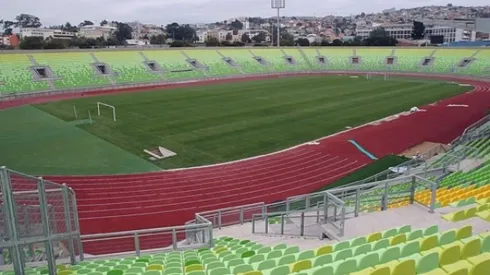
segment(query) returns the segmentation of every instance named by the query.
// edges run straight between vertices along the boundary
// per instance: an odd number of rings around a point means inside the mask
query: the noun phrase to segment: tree
[[[398,42],[395,38],[391,37],[387,31],[386,32],[384,28],[380,27],[373,29],[370,33],[368,38],[364,39],[362,43],[365,46],[395,46]]]
[[[64,49],[68,47],[68,42],[67,40],[57,39],[50,39],[46,41],[45,42],[43,48],[46,49]]]
[[[194,42],[195,41],[197,36],[195,30],[189,25],[178,25],[180,24],[173,22],[175,23],[169,24],[165,27],[165,29],[167,33],[172,39],[177,40],[182,40],[190,42]]]
[[[425,30],[425,26],[422,22],[414,21],[413,20],[413,25],[411,35],[412,39],[417,40],[423,39],[424,38],[426,33]]]
[[[219,40],[215,37],[208,37],[205,42],[206,46],[215,47],[220,45],[220,44]]]
[[[3,24],[3,28],[4,30],[3,35],[12,35],[12,30],[13,32],[12,26],[15,26],[15,22],[6,20],[7,21],[1,20],[0,19],[0,24]]]
[[[237,30],[242,30],[243,28],[243,23],[240,21],[236,20],[232,22],[231,23],[231,28]]]
[[[261,43],[265,41],[266,41],[266,36],[264,32],[260,32],[251,39],[257,43]]]
[[[150,38],[150,44],[155,45],[162,45],[166,43],[166,39],[167,39],[165,35],[164,34],[160,34],[155,36],[155,35]]]
[[[117,25],[115,35],[116,39],[122,44],[125,44],[125,41],[132,38],[132,34],[133,30],[128,24],[118,22]]]
[[[39,18],[33,15],[27,14],[21,14],[16,17],[15,27],[28,28],[38,28],[42,26],[42,25]]]
[[[19,48],[22,49],[28,50],[31,49],[42,49],[44,45],[44,41],[42,37],[25,37],[25,38],[21,40],[19,44]]]
[[[294,37],[292,34],[288,33],[286,29],[285,28],[281,28],[280,31],[280,35],[281,45],[283,45],[282,41],[286,41],[285,42],[284,46],[289,45],[294,45]],[[272,35],[272,37],[274,44],[277,44],[277,28],[273,28]]]
[[[70,32],[78,32],[78,30],[77,26],[72,26],[70,22],[66,22],[64,26],[63,25],[62,30]]]
[[[342,46],[342,41],[340,39],[336,39],[334,40],[333,40],[331,45],[334,46]]]
[[[100,23],[100,26],[103,26],[108,25],[108,21],[104,19],[104,21],[103,19]]]
[[[300,38],[296,41],[297,45],[304,47],[310,46],[310,43],[308,39],[304,38]]]
[[[241,38],[241,42],[244,43],[251,43],[251,40],[248,34],[246,33],[244,33]]]
[[[79,24],[80,27],[85,26],[90,26],[95,24],[93,22],[88,20],[85,20]]]
[[[227,33],[226,38],[225,36],[226,41],[231,41],[233,39],[233,35],[231,33]]]

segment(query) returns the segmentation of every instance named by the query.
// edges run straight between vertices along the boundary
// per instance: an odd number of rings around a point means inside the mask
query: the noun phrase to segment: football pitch
[[[0,124],[4,133],[0,138],[0,164],[28,173],[39,174],[97,174],[141,172],[219,163],[272,152],[325,136],[343,130],[348,126],[353,127],[403,111],[468,91],[472,87],[463,87],[443,82],[396,78],[386,81],[381,78],[368,79],[355,79],[343,76],[309,76],[180,88],[93,97],[22,107],[0,111]],[[178,154],[165,160],[151,161],[143,150],[162,146]],[[116,106],[117,122],[112,121],[112,109],[101,107],[101,116],[97,116],[97,101]],[[90,110],[93,125],[89,123],[88,116]],[[73,115],[75,106],[78,118]]]

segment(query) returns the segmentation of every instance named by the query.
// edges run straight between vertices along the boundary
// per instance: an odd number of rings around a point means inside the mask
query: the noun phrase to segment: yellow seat
[[[312,264],[311,260],[303,260],[292,264],[291,267],[291,272],[294,273],[299,272],[303,270],[306,270],[312,268]]]
[[[326,245],[321,247],[316,250],[316,256],[325,255],[331,253],[333,251],[333,247],[330,245]]]

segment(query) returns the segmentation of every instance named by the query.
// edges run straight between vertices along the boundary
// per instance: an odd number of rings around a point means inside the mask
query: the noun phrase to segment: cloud
[[[45,0],[41,1],[25,0],[17,0],[4,2],[0,13],[0,19],[12,19],[20,13],[26,13],[38,16],[45,25],[61,24],[67,22],[77,24],[83,20],[100,21],[106,19],[120,21],[138,21],[146,23],[165,24],[172,22],[187,23],[201,23],[221,21],[234,17],[247,16],[257,16],[266,17],[275,16],[275,11],[270,9],[270,0],[101,0]],[[342,15],[375,12],[394,7],[399,8],[406,8],[425,5],[446,5],[448,0],[394,0],[390,1],[382,0],[286,0],[286,9],[282,10],[282,15],[311,16],[324,16],[329,14]],[[483,0],[448,1],[455,5],[484,5],[489,3]]]

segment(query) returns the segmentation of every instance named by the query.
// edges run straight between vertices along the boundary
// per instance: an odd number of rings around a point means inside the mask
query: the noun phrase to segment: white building
[[[206,30],[199,30],[195,32],[197,33],[196,34],[198,39],[196,42],[201,43],[205,43],[208,38],[208,31]]]
[[[54,39],[71,39],[76,36],[76,34],[72,32],[63,31],[58,29],[38,28],[23,28],[20,30],[20,34],[21,38],[30,37],[41,37],[44,39],[50,38],[50,37]]]
[[[133,39],[130,39],[126,40],[127,45],[130,46],[145,46],[150,44],[148,40]]]
[[[91,25],[87,26],[84,26],[80,28],[79,32],[79,36],[88,38],[92,38],[96,39],[97,38],[102,37],[106,39],[113,35],[117,28],[116,27],[108,26],[102,26]]]
[[[476,32],[473,30],[450,26],[434,25],[426,25],[426,30],[427,40],[431,36],[444,36],[444,42],[446,43],[458,41],[475,41],[476,37]],[[412,30],[413,24],[391,24],[387,25],[375,25],[368,27],[360,28],[356,30],[358,36],[365,38],[369,37],[370,32],[374,29],[379,26],[383,27],[389,34],[391,36],[397,39],[410,39]]]

